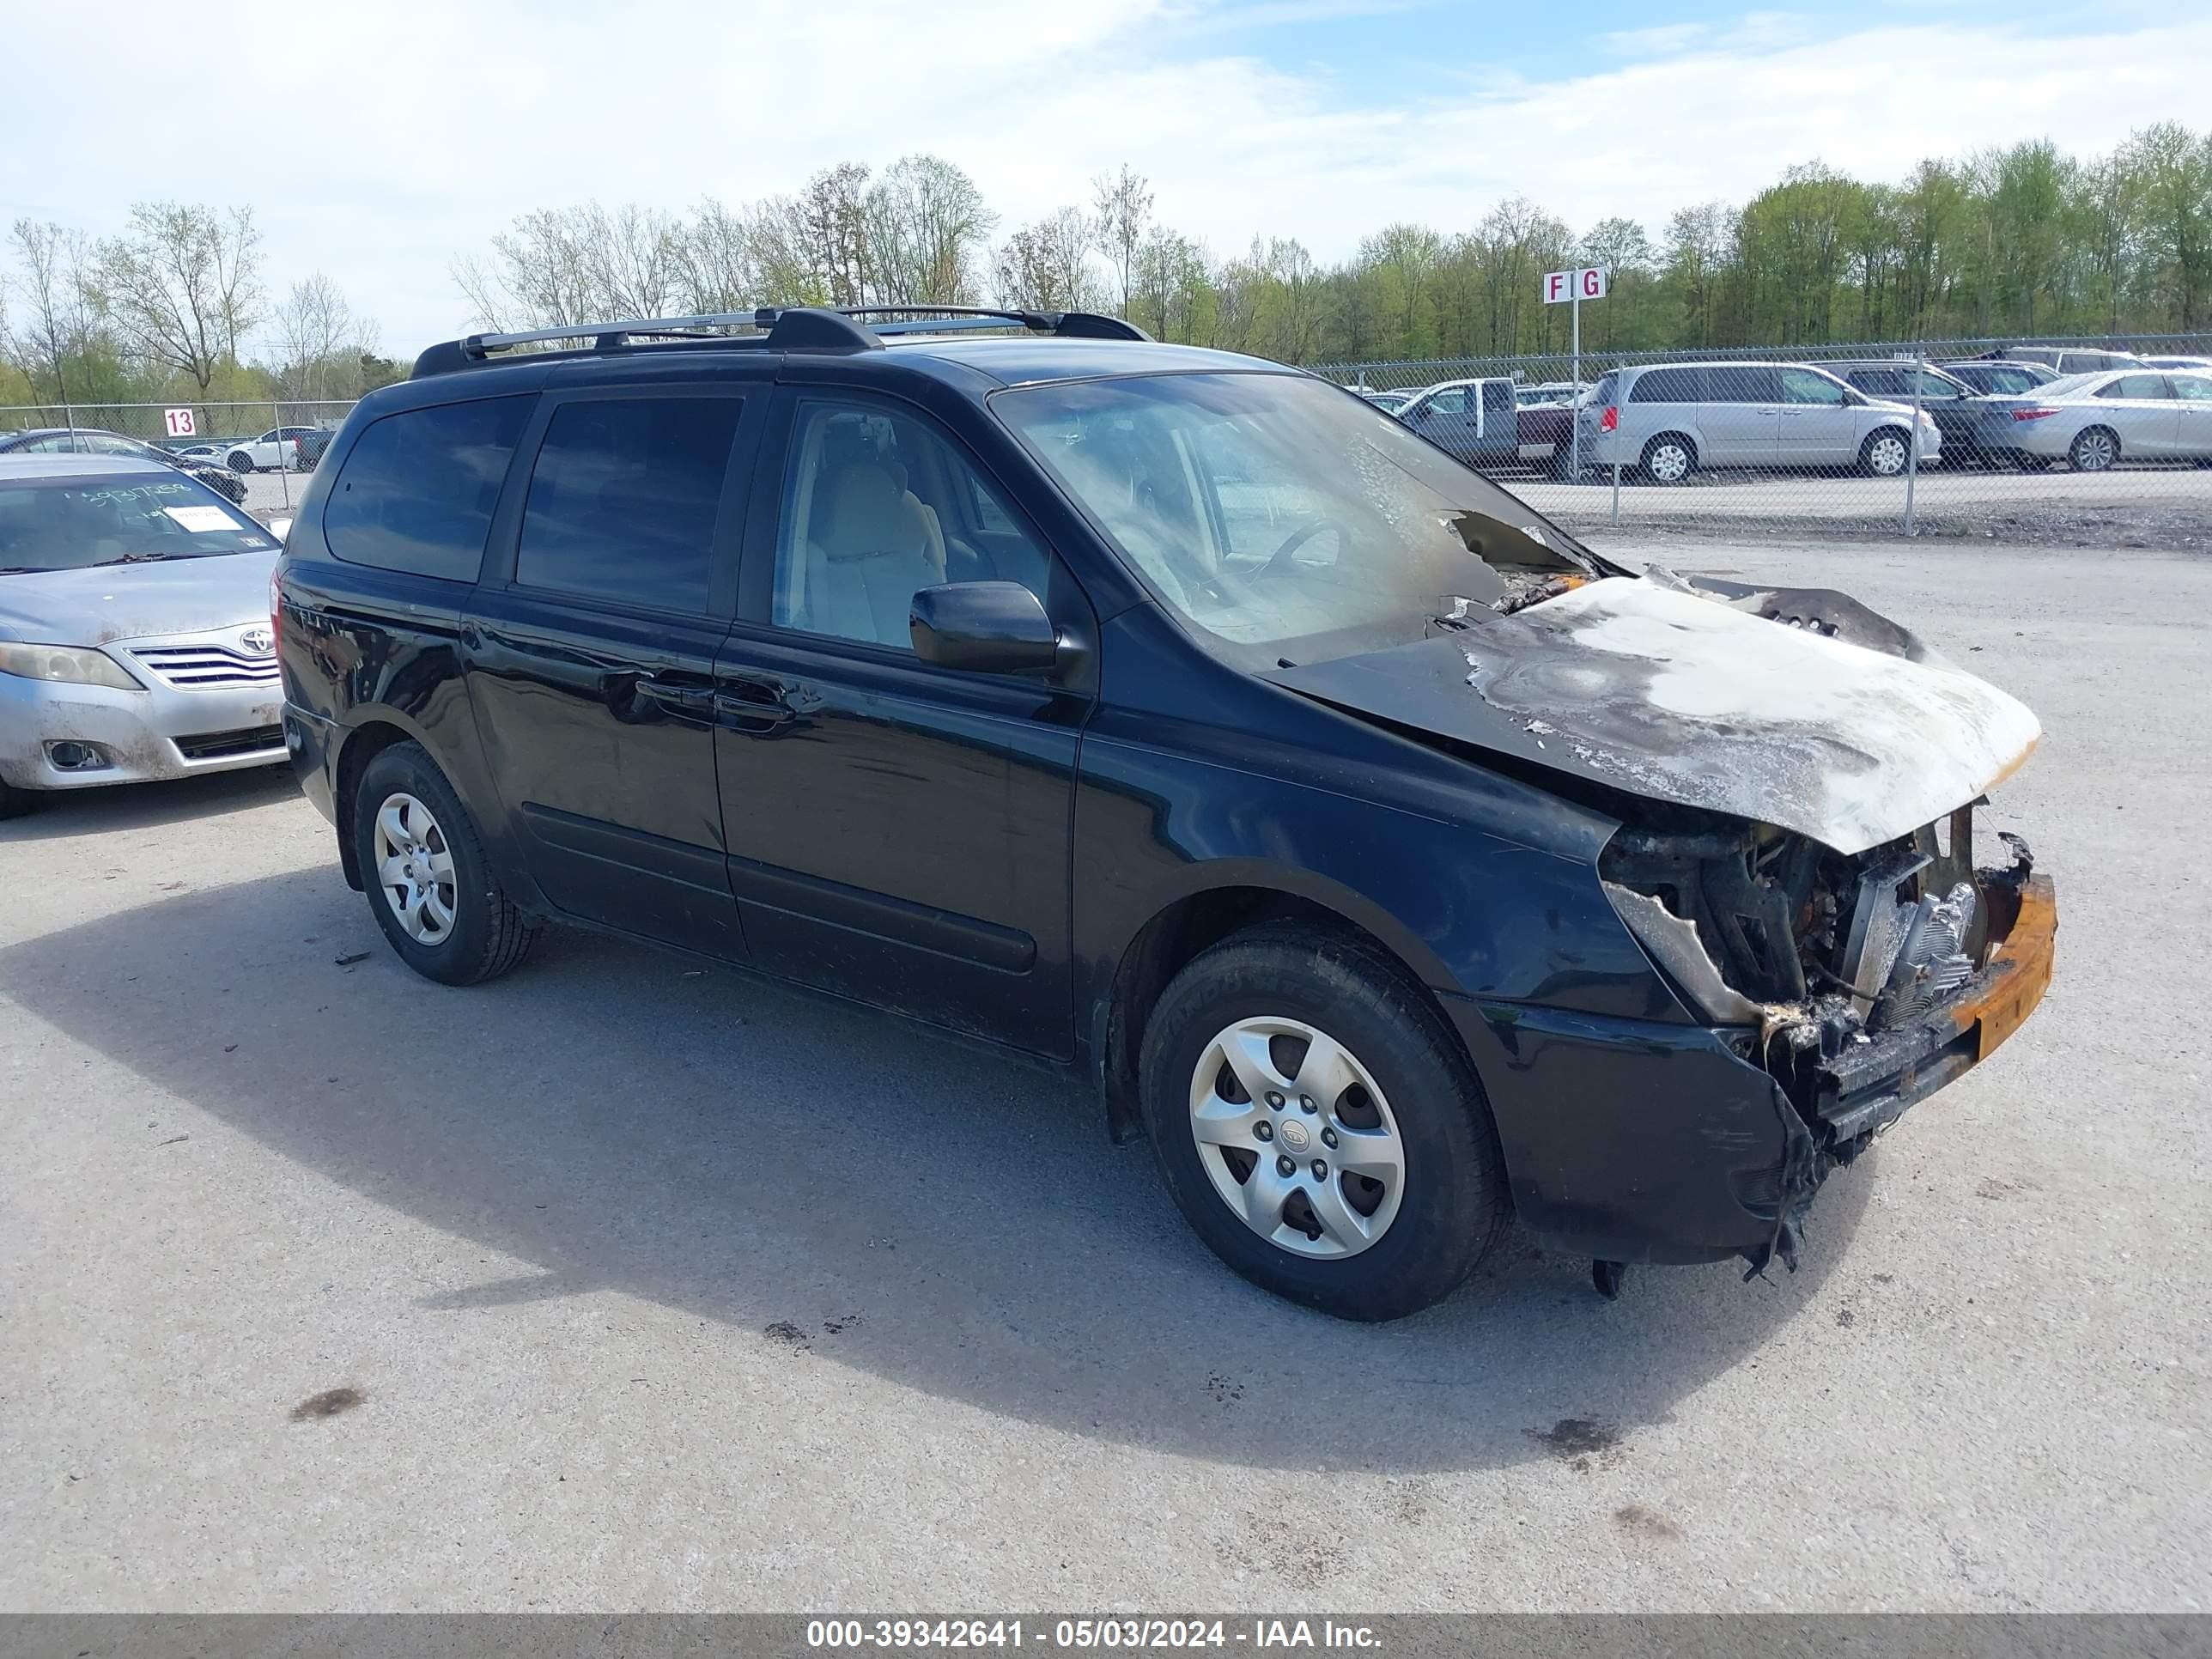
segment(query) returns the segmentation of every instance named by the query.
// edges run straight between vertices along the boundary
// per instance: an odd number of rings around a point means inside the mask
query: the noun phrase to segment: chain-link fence
[[[231,493],[251,510],[265,514],[289,512],[352,404],[352,400],[141,404],[65,404],[0,406],[0,453],[80,451],[143,455],[144,446],[222,474]]]
[[[2212,333],[2092,339],[1891,341],[1667,352],[1607,352],[1335,364],[1317,372],[1360,390],[1578,534],[1648,540],[1674,536],[1937,537],[2051,544],[2212,548]],[[0,452],[26,447],[99,447],[106,435],[145,443],[227,471],[257,513],[287,512],[351,404],[346,401],[0,406]]]
[[[1861,537],[1904,535],[2061,543],[2212,548],[2212,334],[2081,340],[1956,339],[1685,351],[1541,356],[1330,365],[1319,372],[1358,389],[1578,534],[1636,538],[1740,534]]]

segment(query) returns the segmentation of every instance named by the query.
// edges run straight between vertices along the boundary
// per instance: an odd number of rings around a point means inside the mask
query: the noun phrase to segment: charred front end
[[[1830,1170],[1850,1162],[1904,1111],[1988,1055],[2015,1030],[2040,998],[2051,972],[2056,915],[2053,890],[2019,836],[2000,836],[2003,862],[1983,867],[1975,857],[1976,801],[1903,837],[1848,855],[1783,829],[1656,808],[1614,836],[1599,869],[1616,911],[1689,1009],[1713,1027],[1735,1031],[1742,1055],[1771,1079],[1784,1121],[1784,1151],[1768,1182],[1738,1182],[1748,1206],[1772,1218],[1767,1245],[1746,1250],[1756,1267],[1775,1254],[1790,1261],[1811,1199]]]

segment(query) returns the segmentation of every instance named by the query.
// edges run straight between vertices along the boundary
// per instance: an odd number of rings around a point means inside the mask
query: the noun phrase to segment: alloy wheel
[[[2117,459],[2117,444],[2110,434],[2101,430],[2092,430],[2081,434],[2075,441],[2070,458],[2076,470],[2086,471],[2101,471],[2113,465]]]
[[[1251,1231],[1286,1252],[1322,1260],[1357,1255],[1379,1242],[1397,1215],[1405,1184],[1405,1146],[1382,1090],[1354,1055],[1317,1027],[1285,1017],[1261,1016],[1238,1020],[1218,1032],[1200,1054],[1188,1091],[1191,1127],[1202,1164],[1218,1194]]]
[[[417,943],[432,947],[442,944],[453,933],[457,906],[454,862],[446,836],[426,805],[412,793],[395,793],[386,797],[378,811],[374,824],[373,846],[378,888],[404,930]]]

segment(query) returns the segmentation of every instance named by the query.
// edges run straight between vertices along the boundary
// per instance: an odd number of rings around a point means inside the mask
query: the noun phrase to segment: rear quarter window
[[[369,423],[351,447],[325,503],[321,524],[331,556],[344,562],[457,581],[474,582],[479,574],[490,521],[514,448],[535,396],[519,396],[448,404],[395,412]]]
[[[1705,401],[1702,371],[1695,368],[1656,368],[1637,378],[1631,389],[1630,402],[1638,404],[1650,403],[1693,404]]]

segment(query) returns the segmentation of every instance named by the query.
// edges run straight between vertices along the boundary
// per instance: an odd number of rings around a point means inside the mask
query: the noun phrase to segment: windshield
[[[1232,373],[1146,376],[1016,389],[994,395],[991,406],[1117,546],[1161,601],[1221,642],[1310,660],[1420,637],[1437,626],[1468,626],[1467,600],[1485,608],[1540,579],[1594,574],[1596,564],[1559,551],[1578,544],[1529,508],[1370,406],[1321,381],[1286,374]]]
[[[191,558],[274,548],[277,543],[262,526],[185,474],[167,471],[0,479],[0,575],[145,561]]]

